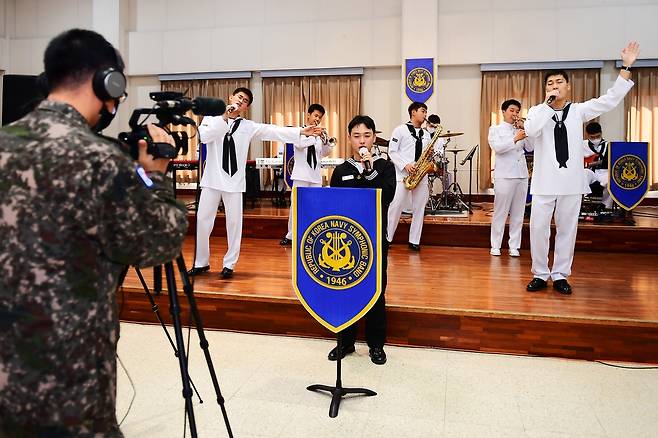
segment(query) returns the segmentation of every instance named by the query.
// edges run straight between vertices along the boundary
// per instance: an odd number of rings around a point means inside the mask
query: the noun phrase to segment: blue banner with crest
[[[283,156],[283,171],[284,179],[286,186],[291,190],[293,186],[293,181],[291,177],[294,165],[294,144],[290,143],[286,143]]]
[[[308,312],[319,322],[334,333],[341,331],[357,321],[367,313],[377,300],[381,292],[381,243],[381,189],[330,188],[317,188],[295,187],[293,191],[293,287],[298,297]]]
[[[424,103],[430,98],[433,93],[434,85],[434,66],[433,58],[418,58],[414,59],[406,59],[405,79],[406,85],[406,94],[412,102],[419,102]]]
[[[611,196],[618,205],[627,210],[630,210],[637,206],[645,196],[649,187],[649,172],[650,154],[649,143],[645,142],[613,142],[610,144],[609,159],[609,180],[608,189]]]

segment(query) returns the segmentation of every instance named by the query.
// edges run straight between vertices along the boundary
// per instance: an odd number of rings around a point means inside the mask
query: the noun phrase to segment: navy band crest
[[[649,188],[648,180],[650,157],[649,143],[645,142],[612,142],[610,145],[609,160],[609,180],[608,189],[613,200],[626,210],[630,210],[637,206],[645,196]]]
[[[416,102],[426,102],[433,93],[434,83],[434,75],[433,58],[420,58],[416,59],[407,59],[406,64],[405,83],[406,93],[410,100]]]
[[[370,237],[360,224],[345,216],[327,216],[317,220],[309,226],[300,239],[300,251],[302,263],[307,273],[319,284],[332,289],[341,290],[348,289],[356,285],[366,278],[372,266],[374,252]]]

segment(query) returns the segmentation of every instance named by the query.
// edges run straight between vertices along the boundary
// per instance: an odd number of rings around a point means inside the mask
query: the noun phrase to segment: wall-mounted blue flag
[[[406,59],[405,79],[406,85],[406,94],[412,102],[425,102],[430,98],[433,93],[434,83],[434,67],[433,58],[419,58],[415,59]]]
[[[334,333],[341,331],[357,321],[367,313],[377,300],[381,292],[381,225],[381,189],[323,188],[294,187],[293,195],[293,286],[298,297],[308,312],[319,322]]]
[[[608,189],[611,196],[618,205],[627,210],[630,210],[637,206],[645,196],[649,187],[648,180],[650,170],[649,166],[650,160],[650,155],[649,143],[645,142],[612,142],[610,145],[609,158],[609,178]]]

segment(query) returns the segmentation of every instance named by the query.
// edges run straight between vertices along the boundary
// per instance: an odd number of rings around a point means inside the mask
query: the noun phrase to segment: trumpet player
[[[513,257],[520,257],[521,234],[528,186],[528,172],[524,152],[533,150],[523,128],[523,120],[520,116],[521,104],[518,100],[510,99],[502,102],[503,122],[498,125],[490,126],[488,137],[489,144],[495,152],[494,185],[495,194],[493,215],[490,236],[491,249],[489,253],[493,256],[500,256],[503,236],[506,222],[509,215],[509,255]]]
[[[319,136],[309,136],[301,135],[299,141],[294,144],[294,166],[291,175],[293,182],[293,187],[322,187],[322,179],[320,162],[321,158],[329,155],[336,142],[334,138],[329,137],[327,131],[323,128]],[[325,114],[325,110],[323,106],[317,103],[314,103],[309,106],[306,116],[306,126],[319,126]],[[288,228],[286,236],[280,241],[280,245],[285,246],[291,244],[292,234],[292,208],[289,213]]]
[[[412,211],[412,221],[409,234],[408,245],[410,249],[416,251],[420,251],[420,242],[426,205],[429,198],[429,189],[427,181],[427,176],[412,190],[407,189],[403,181],[406,176],[416,171],[416,162],[431,139],[429,133],[422,128],[427,116],[427,106],[420,102],[414,102],[407,107],[410,118],[409,122],[396,127],[391,135],[388,148],[389,156],[395,167],[396,175],[396,188],[395,195],[388,212],[387,242],[392,242],[402,211],[411,199]]]

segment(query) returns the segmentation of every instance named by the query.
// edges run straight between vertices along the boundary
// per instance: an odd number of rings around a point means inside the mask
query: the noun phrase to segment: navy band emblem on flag
[[[367,313],[377,300],[381,292],[382,249],[379,243],[382,239],[381,214],[381,189],[294,187],[293,192],[293,288],[304,307],[323,326],[336,333],[348,327]]]
[[[406,93],[410,100],[416,102],[426,102],[433,93],[434,82],[433,63],[433,58],[421,58],[417,59],[406,59]]]
[[[612,198],[624,209],[630,210],[639,204],[646,194],[648,190],[648,182],[649,144],[645,142],[613,142],[610,144],[609,163],[609,181],[608,188]]]
[[[301,261],[307,273],[319,284],[332,289],[343,290],[348,289],[359,283],[366,277],[372,267],[373,255],[374,251],[370,237],[360,224],[345,216],[327,216],[319,219],[310,225],[300,239],[300,247]]]

